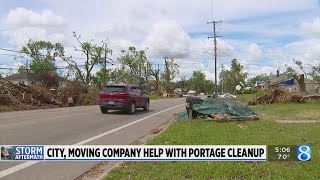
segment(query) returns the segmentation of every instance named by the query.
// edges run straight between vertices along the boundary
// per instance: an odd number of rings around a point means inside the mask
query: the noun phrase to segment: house
[[[293,93],[300,92],[300,88],[298,83],[297,80],[292,77],[293,78],[284,79],[280,77],[274,77],[269,81],[264,83],[263,85],[265,89],[271,90],[280,89]],[[306,92],[309,93],[314,93],[318,92],[319,84],[319,83],[313,80],[305,79],[306,88]]]
[[[255,85],[253,86],[258,89],[263,89],[263,84],[266,82],[264,81],[256,81]]]
[[[23,73],[19,74],[14,74],[6,77],[4,78],[16,84],[23,84],[29,86],[30,86],[43,83],[43,81],[41,77],[42,74],[34,73]],[[59,85],[58,88],[62,88],[66,87],[68,81],[66,79],[56,75],[52,75],[55,76],[56,76]]]
[[[187,93],[188,96],[192,96],[195,95],[196,92],[193,90],[189,90]]]

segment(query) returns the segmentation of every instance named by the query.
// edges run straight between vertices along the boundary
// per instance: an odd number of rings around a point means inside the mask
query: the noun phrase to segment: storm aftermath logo
[[[42,146],[2,146],[1,149],[1,160],[43,160],[44,158],[44,147]]]

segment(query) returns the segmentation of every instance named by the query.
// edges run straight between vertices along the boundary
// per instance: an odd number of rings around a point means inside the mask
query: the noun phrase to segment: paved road
[[[149,133],[149,131],[171,118],[174,114],[184,110],[185,97],[177,99],[164,99],[151,101],[150,106],[150,111],[146,112],[139,110],[135,115],[130,115],[117,111],[112,111],[108,114],[101,114],[98,106],[91,106],[29,111],[4,113],[0,113],[0,144],[15,145],[15,144],[24,145],[71,145],[75,144],[114,145],[122,145],[129,144]],[[20,179],[44,179],[48,180],[53,179],[74,179],[98,163],[99,162],[47,162],[33,163],[27,162],[23,163],[9,162],[0,162],[0,178],[13,180]]]

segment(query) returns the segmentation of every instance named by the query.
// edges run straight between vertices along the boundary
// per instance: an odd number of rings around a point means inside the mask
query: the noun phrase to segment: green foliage
[[[134,76],[135,78],[140,80],[141,78],[141,81],[148,81],[149,73],[149,67],[147,59],[145,50],[141,50],[137,51],[135,47],[129,47],[128,50],[122,50],[123,54],[124,52],[125,54],[118,58],[119,63],[126,67],[129,67],[130,71],[130,75]]]
[[[315,149],[320,147],[318,142],[320,123],[308,123],[302,124],[298,123],[290,124],[283,124],[266,120],[257,121],[245,121],[240,123],[219,123],[197,120],[185,122],[177,122],[171,125],[167,130],[151,140],[148,144],[153,145],[206,145],[210,144],[219,145],[246,145],[250,144],[261,145],[300,144],[312,144],[313,148]],[[319,168],[320,158],[320,151],[312,151],[313,160],[309,163],[293,162],[252,162],[157,162],[132,162],[126,163],[120,168],[115,168],[109,172],[105,179],[128,179],[128,177],[135,179],[318,179],[320,172]],[[284,110],[287,111],[287,105],[281,105],[281,111],[275,114],[273,110],[269,110],[269,106],[259,106],[264,108],[259,109],[258,114],[262,114],[281,115]],[[305,111],[304,106],[299,106],[298,113]],[[289,110],[289,114],[296,111]],[[314,108],[315,113],[318,109]]]
[[[164,81],[164,85],[167,93],[169,92],[170,85],[170,81],[174,79],[179,72],[179,65],[175,62],[173,58],[168,58],[166,57],[164,58],[165,62],[165,69],[161,76]]]
[[[257,81],[265,81],[270,80],[270,75],[268,75],[265,73],[263,74],[261,74],[249,79],[247,82],[248,85],[250,86],[255,85]]]
[[[241,90],[242,91],[238,94],[250,94],[255,93],[259,90],[255,89],[245,89]]]
[[[241,83],[239,82],[245,82],[246,79],[248,75],[248,73],[244,72],[244,68],[243,65],[240,64],[237,59],[233,59],[231,63],[231,70],[223,70],[220,74],[220,84],[222,84],[223,82],[224,87],[224,91],[227,92],[233,93],[235,91],[235,87]]]
[[[287,67],[286,71],[280,74],[280,77],[289,78],[290,78],[294,75],[297,75],[298,73],[295,69],[287,65],[286,64],[286,69]]]
[[[68,75],[75,75],[75,78],[79,80],[83,83],[86,84],[90,84],[93,78],[93,76],[91,73],[94,67],[98,65],[104,66],[106,61],[106,57],[108,53],[112,54],[112,50],[106,48],[106,42],[102,42],[102,44],[95,44],[94,45],[93,40],[84,42],[80,41],[81,36],[76,34],[76,32],[72,32],[74,37],[78,42],[80,46],[75,50],[82,52],[85,56],[85,61],[84,65],[79,65],[76,61],[72,59],[72,57],[67,58],[63,58],[63,60],[68,64],[68,68],[69,72]]]
[[[28,68],[27,70],[26,67],[22,66],[19,66],[18,70],[17,70],[19,74],[23,74],[28,72]]]
[[[96,72],[96,73],[92,78],[92,84],[100,89],[101,88],[107,83],[115,80],[120,77],[120,76],[124,74],[124,69],[122,68],[118,68],[116,69],[105,69],[107,70],[102,69]],[[106,83],[103,83],[103,78],[105,78],[105,81]]]
[[[204,93],[205,91],[205,86],[207,81],[206,80],[206,75],[201,71],[193,71],[193,74],[190,80],[190,82],[189,89],[194,90],[198,91],[196,92]]]
[[[30,70],[31,70],[35,73],[45,73],[49,72],[52,73],[56,73],[55,62],[55,57],[63,57],[64,55],[64,48],[60,43],[56,43],[52,44],[51,42],[43,41],[44,40],[37,41],[33,41],[30,39],[26,45],[22,47],[21,52],[28,54],[28,55],[31,59]],[[20,71],[18,72],[24,72],[19,67]]]
[[[311,66],[312,68],[312,70],[311,73],[309,74],[312,78],[313,76],[313,79],[319,83],[320,83],[320,64],[317,66]]]

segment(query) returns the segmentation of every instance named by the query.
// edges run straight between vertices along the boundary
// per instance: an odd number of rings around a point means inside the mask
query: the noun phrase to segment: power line
[[[23,53],[23,52],[15,50],[4,48],[0,48],[0,50],[6,51],[19,53]]]

